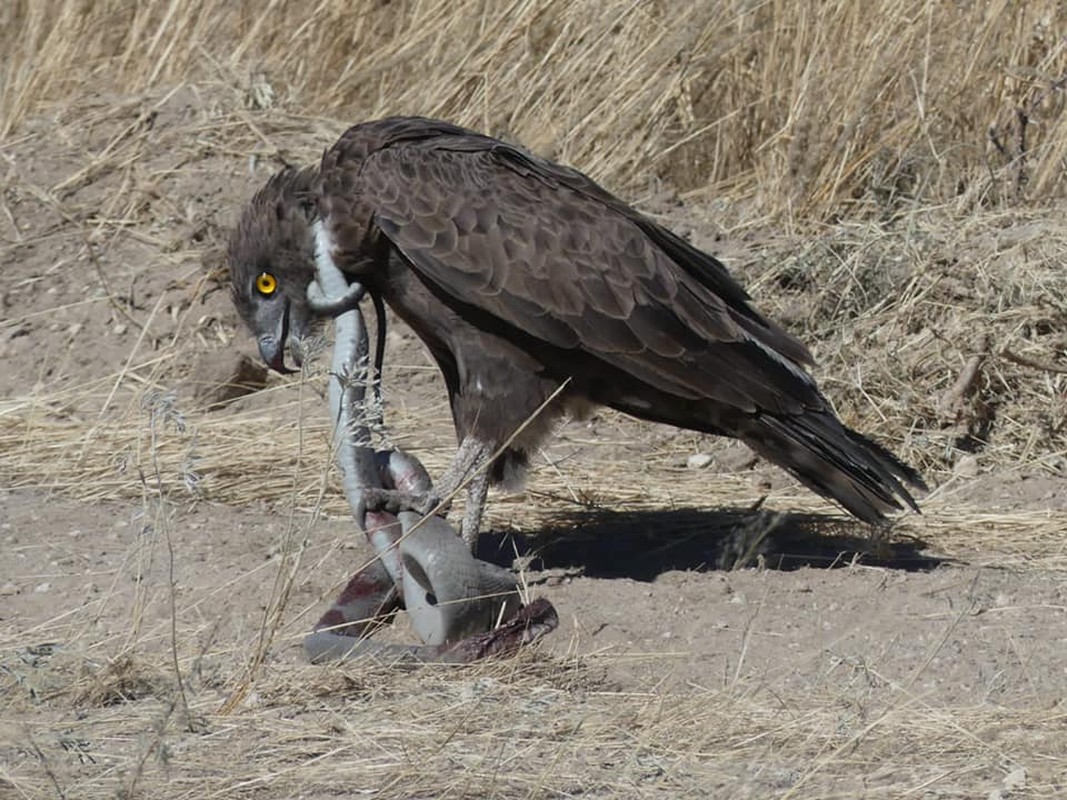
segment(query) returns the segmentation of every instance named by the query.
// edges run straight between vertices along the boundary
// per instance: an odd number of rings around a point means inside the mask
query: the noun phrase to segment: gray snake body
[[[365,391],[362,370],[368,352],[366,328],[358,304],[343,303],[345,310],[336,317],[336,336],[328,398],[335,422],[335,445],[345,491],[356,520],[374,546],[378,557],[353,576],[304,642],[305,653],[312,662],[374,655],[395,660],[464,663],[491,655],[510,652],[554,629],[559,622],[554,608],[543,598],[522,607],[515,576],[508,570],[475,558],[445,518],[403,510],[395,514],[366,510],[365,489],[394,489],[413,494],[428,494],[433,488],[428,474],[415,456],[396,450],[375,453],[365,444],[370,438],[365,421],[359,416]],[[319,302],[343,305],[337,298],[352,297],[356,294],[329,257],[317,257],[317,295]],[[368,638],[401,607],[407,611],[423,645],[400,645],[376,642]]]
[[[449,524],[440,516],[421,517],[418,513],[403,510],[396,515],[380,512],[367,513],[368,525],[379,526],[377,533],[387,536],[398,555],[399,581],[394,580],[383,559],[377,559],[355,576],[303,644],[308,658],[314,662],[364,655],[419,661],[466,661],[489,654],[479,652],[489,644],[479,637],[487,632],[502,636],[492,629],[500,620],[510,620],[522,609],[516,578],[509,570],[474,558]],[[430,491],[429,477],[419,463],[409,455],[396,450],[376,454],[385,487],[416,491]],[[403,606],[424,645],[400,645],[375,642],[367,638],[384,619]],[[537,607],[538,627],[550,623],[544,609]]]

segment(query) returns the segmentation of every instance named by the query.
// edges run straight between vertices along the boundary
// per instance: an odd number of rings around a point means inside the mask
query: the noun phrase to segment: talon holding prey
[[[864,521],[875,524],[905,505],[918,510],[906,485],[925,488],[919,474],[881,446],[843,425],[804,368],[813,362],[805,346],[752,307],[749,297],[718,261],[625,204],[584,175],[487,136],[437,120],[398,117],[356,125],[325,153],[319,168],[278,172],[252,200],[230,240],[229,258],[235,303],[257,336],[264,361],[283,372],[285,343],[299,360],[297,343],[313,323],[305,289],[314,277],[315,257],[329,262],[395,311],[425,343],[444,375],[460,447],[452,465],[437,485],[444,497],[469,478],[463,536],[472,545],[477,535],[489,480],[513,484],[559,416],[599,403],[642,419],[738,439]],[[487,461],[544,404],[545,408],[490,466]]]

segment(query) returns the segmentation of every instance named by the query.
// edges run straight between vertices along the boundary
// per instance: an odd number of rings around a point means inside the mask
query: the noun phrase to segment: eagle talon
[[[316,279],[308,285],[306,295],[309,308],[318,315],[334,317],[352,310],[357,306],[366,293],[364,286],[359,283],[351,283],[343,294],[335,296],[327,296]]]
[[[444,516],[448,509],[447,505],[442,506],[441,498],[432,492],[412,492],[395,489],[384,489],[376,487],[365,487],[363,496],[366,510],[372,512],[386,512],[394,515],[406,511],[414,512],[424,517],[434,513]]]

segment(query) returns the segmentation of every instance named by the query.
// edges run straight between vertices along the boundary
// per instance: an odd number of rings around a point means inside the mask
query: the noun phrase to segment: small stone
[[[687,468],[692,469],[702,469],[707,467],[712,463],[713,459],[710,454],[702,453],[698,453],[688,457],[686,464]]]
[[[17,585],[9,581],[0,586],[0,596],[13,596],[19,594],[20,591]]]
[[[112,329],[112,333],[117,336],[120,336],[126,333],[128,327],[125,323],[120,323],[115,325]]]
[[[34,587],[34,593],[46,593],[50,591],[52,587],[50,583],[44,582]]]
[[[1003,780],[1003,788],[1009,791],[1012,791],[1025,789],[1026,785],[1026,772],[1024,768],[1020,767],[1006,774]]]
[[[964,478],[973,478],[977,476],[979,472],[978,457],[972,454],[965,454],[959,458],[953,467],[953,472],[956,476]]]

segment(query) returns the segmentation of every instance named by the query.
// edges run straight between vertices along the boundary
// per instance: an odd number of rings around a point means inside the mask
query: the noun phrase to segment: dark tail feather
[[[886,514],[903,508],[902,502],[918,513],[918,506],[904,484],[925,491],[927,487],[917,472],[879,444],[847,428],[829,413],[811,413],[795,416],[777,417],[765,414],[754,418],[741,438],[762,456],[786,469],[812,490],[839,503],[856,517],[873,524],[885,519]]]

